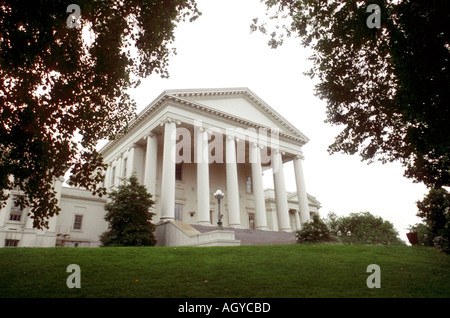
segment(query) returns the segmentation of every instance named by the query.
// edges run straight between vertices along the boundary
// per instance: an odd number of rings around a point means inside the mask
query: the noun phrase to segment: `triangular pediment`
[[[205,106],[216,111],[257,124],[264,127],[272,129],[277,129],[281,133],[302,139],[305,142],[309,142],[308,138],[256,95],[247,88],[234,88],[230,89],[204,89],[182,90],[168,90],[164,92],[171,96]]]
[[[307,194],[308,204],[320,207],[321,204],[320,203],[315,197],[310,195],[311,194]],[[296,192],[290,192],[292,193],[288,193],[287,196],[288,200],[294,202],[298,202],[298,196]]]

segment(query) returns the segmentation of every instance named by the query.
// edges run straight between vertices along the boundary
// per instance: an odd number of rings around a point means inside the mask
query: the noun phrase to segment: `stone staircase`
[[[294,233],[283,232],[273,231],[268,231],[245,229],[241,229],[229,227],[224,227],[224,230],[229,231],[235,231],[235,239],[240,241],[240,245],[266,245],[289,244],[295,244],[296,242]],[[200,232],[203,233],[216,230],[217,228],[214,226],[207,226],[195,224],[191,224],[191,226]]]

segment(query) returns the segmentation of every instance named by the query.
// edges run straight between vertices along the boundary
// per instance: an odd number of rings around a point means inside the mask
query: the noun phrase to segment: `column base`
[[[270,231],[270,229],[269,228],[265,226],[260,226],[262,227],[258,227],[254,228],[257,230],[264,231]]]
[[[161,217],[160,220],[160,222],[175,221],[175,218],[173,217]]]
[[[212,226],[211,222],[207,221],[198,221],[197,224],[200,225],[208,226]]]

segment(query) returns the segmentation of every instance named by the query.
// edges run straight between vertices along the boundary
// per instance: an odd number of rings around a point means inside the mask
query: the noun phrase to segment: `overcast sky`
[[[303,147],[305,158],[303,165],[307,192],[318,199],[322,206],[320,213],[323,218],[331,211],[342,217],[352,212],[368,211],[393,223],[400,234],[400,238],[406,242],[406,227],[421,221],[416,215],[417,209],[415,202],[423,198],[427,191],[426,187],[403,177],[403,169],[399,163],[386,164],[376,163],[368,165],[357,156],[339,155],[329,155],[327,149],[340,129],[325,123],[325,102],[314,96],[314,82],[302,73],[310,69],[309,52],[301,46],[298,38],[287,39],[281,48],[273,50],[267,44],[268,38],[260,33],[250,33],[250,25],[253,18],[265,16],[265,6],[258,0],[197,0],[198,6],[203,15],[193,23],[182,23],[176,30],[175,46],[178,54],[172,57],[169,64],[170,79],[162,79],[156,75],[146,78],[132,94],[138,105],[138,113],[166,89],[247,87],[287,119],[310,139],[309,143]],[[296,191],[292,163],[286,163],[285,168],[286,187],[288,191]],[[264,187],[273,187],[272,176],[266,172],[264,179]]]

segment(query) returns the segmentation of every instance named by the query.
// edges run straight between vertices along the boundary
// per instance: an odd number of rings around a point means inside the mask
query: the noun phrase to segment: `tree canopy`
[[[426,229],[432,240],[438,237],[442,238],[438,244],[444,252],[450,254],[450,249],[449,245],[450,239],[450,193],[443,188],[436,189],[432,188],[422,201],[417,202],[418,211],[417,216],[422,218]],[[418,227],[411,229],[414,230],[418,230]]]
[[[48,227],[48,218],[59,212],[53,181],[70,170],[70,184],[88,189],[94,194],[105,195],[105,189],[100,187],[105,166],[101,157],[95,148],[99,140],[112,138],[125,129],[135,115],[135,104],[126,90],[136,86],[140,79],[155,73],[168,77],[168,60],[173,51],[174,29],[178,22],[189,18],[191,22],[200,15],[194,0],[132,0],[128,1],[106,0],[82,0],[74,1],[80,8],[81,28],[72,27],[74,22],[70,16],[73,11],[66,12],[69,2],[60,0],[44,1],[27,1],[13,0],[0,2],[0,207],[4,205],[11,189],[19,189],[23,195],[17,204],[29,207],[36,228]]]
[[[351,213],[347,216],[338,217],[333,213],[329,213],[326,223],[329,227],[332,234],[338,237],[343,243],[366,244],[380,244],[384,245],[397,244],[404,244],[404,242],[398,238],[398,233],[392,223],[379,217],[373,215],[369,212],[361,212],[359,213]]]
[[[368,163],[378,160],[383,162],[400,161],[405,168],[405,176],[428,186],[437,188],[450,185],[450,17],[450,2],[446,0],[366,0],[352,1],[342,0],[322,1],[300,0],[264,0],[271,20],[277,23],[273,30],[264,22],[256,18],[251,26],[252,31],[259,30],[270,35],[269,45],[274,48],[282,44],[285,36],[300,36],[302,45],[313,48],[311,59],[314,65],[308,74],[318,79],[316,94],[327,103],[327,123],[344,127],[329,147],[329,153],[359,154]],[[381,11],[368,11],[369,5],[377,5]],[[379,28],[374,25],[372,20],[379,17]]]
[[[112,200],[105,205],[106,214],[104,219],[109,222],[108,230],[101,235],[100,240],[104,246],[153,246],[157,243],[154,235],[155,225],[151,222],[154,215],[150,210],[155,203],[152,198],[152,194],[148,193],[145,186],[138,183],[137,177],[134,173],[129,179],[119,186],[117,190],[113,190],[109,195]]]

